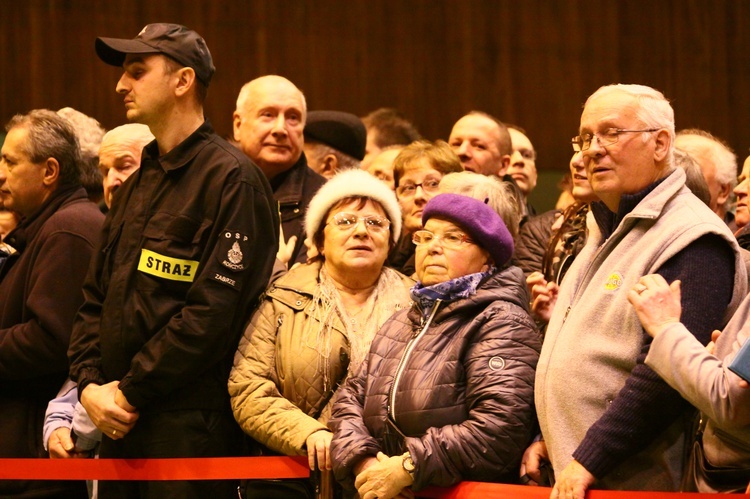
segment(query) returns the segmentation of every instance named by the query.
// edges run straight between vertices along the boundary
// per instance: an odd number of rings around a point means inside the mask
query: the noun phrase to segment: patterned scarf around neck
[[[436,300],[439,299],[444,302],[451,302],[474,295],[479,284],[486,278],[491,275],[496,271],[496,267],[492,267],[487,271],[470,274],[447,281],[429,286],[423,286],[420,282],[411,288],[411,296],[413,301],[419,305],[423,318],[428,316]]]

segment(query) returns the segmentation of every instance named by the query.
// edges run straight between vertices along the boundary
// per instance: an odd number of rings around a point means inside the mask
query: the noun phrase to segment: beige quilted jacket
[[[332,388],[325,391],[322,373],[323,361],[316,349],[320,324],[313,316],[313,293],[317,285],[321,262],[295,266],[270,286],[264,299],[248,325],[240,341],[229,380],[229,389],[234,416],[245,432],[258,442],[275,451],[288,455],[305,455],[307,437],[317,431],[327,429],[327,421],[330,411],[324,409],[332,398],[332,393],[346,375],[349,355],[349,343],[342,323],[335,324],[336,333],[331,336],[328,380]],[[404,285],[408,289],[414,282],[404,276]],[[322,414],[317,420],[311,416]]]

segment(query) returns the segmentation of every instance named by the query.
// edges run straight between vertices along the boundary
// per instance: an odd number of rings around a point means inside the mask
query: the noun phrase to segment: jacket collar
[[[433,321],[434,324],[440,323],[447,318],[458,313],[474,316],[496,301],[503,301],[512,303],[522,308],[528,312],[529,308],[530,297],[522,270],[515,266],[508,266],[493,274],[480,283],[475,294],[448,304],[442,304]],[[420,324],[422,315],[418,306],[415,302],[408,313],[409,320],[414,324]]]
[[[38,210],[28,217],[21,220],[17,227],[6,236],[4,241],[15,249],[19,253],[23,252],[29,241],[33,240],[46,221],[66,203],[81,199],[86,199],[87,197],[85,189],[79,185],[58,187],[42,205]]]
[[[143,159],[158,163],[165,173],[179,169],[190,163],[203,147],[205,140],[215,133],[209,121],[205,120],[202,125],[198,128],[182,142],[173,149],[163,156],[159,156],[158,145],[156,139],[146,146],[144,150]]]
[[[300,202],[303,198],[305,181],[310,174],[317,175],[316,173],[309,169],[304,152],[303,152],[297,162],[288,170],[274,177],[270,182],[275,198],[280,204]]]
[[[680,168],[676,168],[666,176],[656,181],[637,193],[622,195],[617,213],[612,212],[602,201],[592,202],[591,211],[602,234],[602,239],[606,240],[629,214],[637,218],[657,218],[664,207],[665,202],[654,202],[656,197],[663,192],[674,190],[668,196],[674,195],[685,183],[685,172]],[[667,178],[672,178],[673,182],[665,182]],[[674,182],[678,183],[675,187]]]

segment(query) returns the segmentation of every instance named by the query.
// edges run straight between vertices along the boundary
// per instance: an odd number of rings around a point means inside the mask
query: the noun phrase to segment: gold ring
[[[117,430],[113,430],[112,433],[113,437],[117,435]]]

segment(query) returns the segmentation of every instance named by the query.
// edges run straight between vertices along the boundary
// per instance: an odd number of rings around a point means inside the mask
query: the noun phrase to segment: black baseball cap
[[[318,111],[312,111],[308,113],[304,131],[304,136],[306,141],[323,143],[361,161],[365,156],[367,132],[365,127],[360,118],[350,113],[338,111],[322,110]]]
[[[165,23],[156,23],[145,26],[134,39],[121,39],[100,37],[96,39],[95,46],[98,57],[108,64],[115,66],[122,67],[127,54],[160,53],[170,57],[185,66],[194,69],[196,76],[204,85],[208,86],[215,70],[210,52],[203,38],[196,32],[180,25]]]

